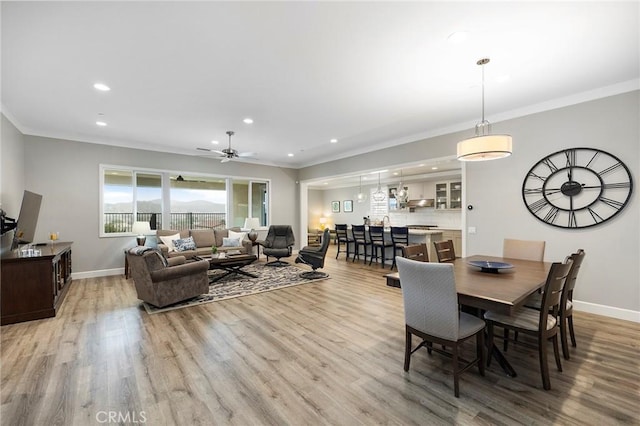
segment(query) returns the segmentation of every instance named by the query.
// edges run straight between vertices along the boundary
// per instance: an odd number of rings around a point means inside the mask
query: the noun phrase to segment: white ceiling
[[[2,2],[2,111],[23,133],[193,155],[198,155],[197,147],[212,147],[210,140],[220,140],[217,150],[227,146],[226,130],[234,130],[233,147],[241,152],[255,152],[257,162],[288,167],[300,167],[410,141],[451,130],[471,129],[480,117],[480,68],[474,63],[483,56],[492,58],[486,69],[486,113],[490,122],[558,105],[559,99],[585,99],[633,89],[639,80],[639,2],[408,2],[6,2]],[[454,31],[468,31],[468,41],[457,45],[447,40]],[[99,93],[92,87],[95,82],[105,82],[113,90]],[[99,118],[108,124],[105,128],[94,125]],[[244,117],[252,117],[254,124],[243,124]]]

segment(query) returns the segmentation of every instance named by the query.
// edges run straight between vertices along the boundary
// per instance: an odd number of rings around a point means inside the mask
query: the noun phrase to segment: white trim
[[[640,311],[636,311],[592,303],[573,300],[574,310],[589,313],[600,315],[608,317],[640,323]]]
[[[120,268],[116,268],[91,271],[79,272],[74,272],[71,274],[72,280],[84,279],[91,278],[96,278],[108,276],[120,275],[124,275],[124,267]]]

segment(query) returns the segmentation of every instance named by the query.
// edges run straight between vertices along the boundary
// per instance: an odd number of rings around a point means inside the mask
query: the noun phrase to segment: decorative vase
[[[247,235],[247,236],[252,243],[255,242],[258,236],[257,232],[253,229],[251,229]]]

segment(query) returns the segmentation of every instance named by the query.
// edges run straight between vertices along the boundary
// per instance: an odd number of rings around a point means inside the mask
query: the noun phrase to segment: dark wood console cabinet
[[[19,250],[14,250],[3,255],[1,261],[0,277],[1,297],[1,325],[51,317],[55,316],[62,303],[71,283],[71,242],[58,242],[53,245],[49,244],[36,247],[41,250],[41,256],[21,257]]]

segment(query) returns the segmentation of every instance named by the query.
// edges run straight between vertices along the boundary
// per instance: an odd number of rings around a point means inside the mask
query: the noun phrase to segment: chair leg
[[[563,355],[566,360],[569,360],[570,358],[568,343],[567,336],[567,319],[561,314],[559,318],[560,324],[559,323],[562,348]]]
[[[539,355],[539,360],[542,379],[543,383],[543,388],[546,390],[551,390],[547,358],[547,354],[546,339],[539,339],[538,345]]]
[[[574,330],[573,323],[572,315],[569,315],[567,318],[568,325],[571,339],[572,345],[573,347],[577,347]]]
[[[454,394],[457,399],[459,396],[459,372],[458,349],[458,345],[457,343],[453,345],[452,350],[453,373],[454,381]]]
[[[484,331],[480,331],[480,332],[476,334],[476,344],[477,356],[479,360],[478,363],[478,368],[481,376],[485,376],[485,358],[484,356],[485,352],[484,335]]]
[[[559,349],[558,338],[557,333],[553,338],[552,342],[554,351],[554,355],[556,362],[556,364],[558,371],[562,372],[562,368]]]
[[[488,349],[487,356],[487,367],[489,367],[491,363],[493,347],[494,343],[494,333],[493,324],[490,320],[487,325],[487,345]]]
[[[411,352],[411,343],[412,337],[411,333],[407,330],[406,329],[405,346],[405,352],[404,367],[404,371],[407,372],[409,371]]]

